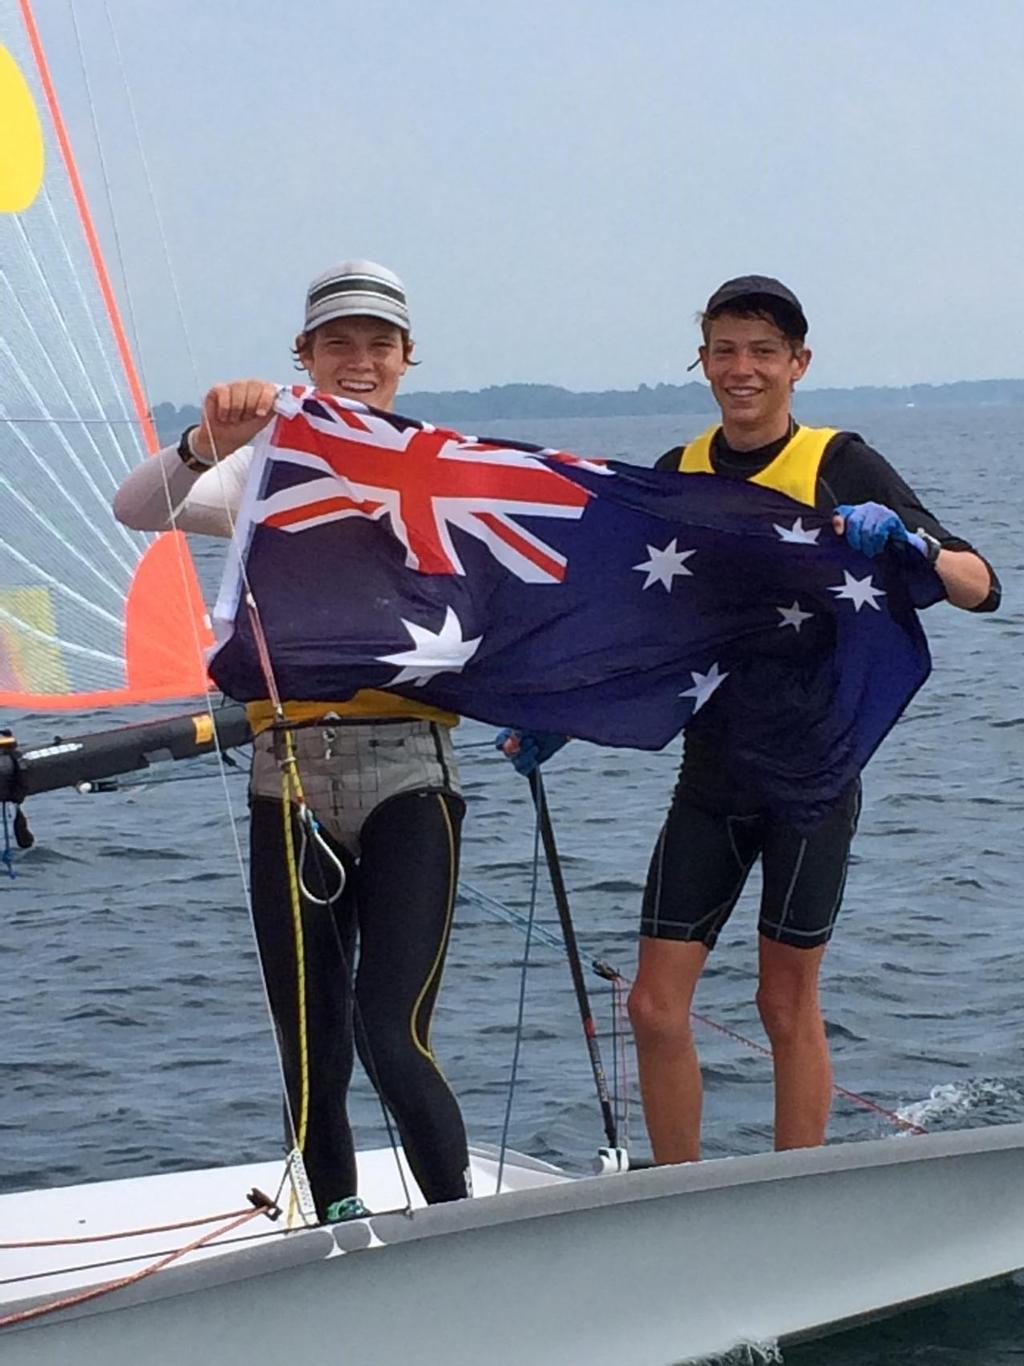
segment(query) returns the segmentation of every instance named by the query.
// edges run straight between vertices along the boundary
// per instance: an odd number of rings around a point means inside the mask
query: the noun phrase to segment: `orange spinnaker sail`
[[[0,701],[8,707],[60,710],[194,696],[209,687],[202,654],[210,639],[202,597],[185,540],[178,532],[152,537],[129,531],[114,521],[110,499],[125,473],[157,447],[156,436],[71,147],[29,0],[0,0],[0,509]]]

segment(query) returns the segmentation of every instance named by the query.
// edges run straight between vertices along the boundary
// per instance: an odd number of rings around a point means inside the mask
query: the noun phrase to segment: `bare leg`
[[[829,1051],[818,996],[818,979],[825,946],[803,950],[761,937],[759,941],[760,974],[757,1005],[772,1047],[775,1088],[775,1148],[779,1150],[821,1145],[825,1140],[832,1085]]]
[[[699,1160],[702,1099],[702,1080],[690,1022],[693,995],[709,951],[704,944],[643,937],[640,941],[638,973],[629,998],[629,1012],[636,1040],[641,1092],[647,1127],[655,1160],[660,1163],[676,1163]]]

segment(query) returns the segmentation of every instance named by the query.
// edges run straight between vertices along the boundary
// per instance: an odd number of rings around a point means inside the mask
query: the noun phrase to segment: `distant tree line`
[[[602,417],[712,413],[715,406],[707,386],[697,381],[681,385],[639,385],[636,389],[576,392],[556,386],[539,384],[514,384],[491,386],[477,391],[409,392],[401,394],[400,411],[427,421],[457,427],[494,419]],[[800,390],[798,412],[817,415],[829,409],[857,409],[1024,404],[1024,380],[1007,379],[896,387],[867,387]],[[192,405],[177,406],[166,402],[155,405],[151,414],[163,442],[175,440],[183,428],[199,420],[199,409]]]

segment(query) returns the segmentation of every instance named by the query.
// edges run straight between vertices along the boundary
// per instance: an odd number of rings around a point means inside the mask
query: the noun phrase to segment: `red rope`
[[[103,1234],[86,1235],[70,1238],[35,1240],[16,1242],[0,1242],[0,1250],[5,1251],[47,1247],[68,1246],[116,1240],[144,1235],[170,1232],[199,1226],[227,1219],[233,1219],[252,1212],[251,1210],[237,1210],[180,1222]],[[266,1212],[262,1209],[255,1212]]]
[[[849,1090],[832,1082],[833,1093],[884,1117],[898,1127],[917,1135],[924,1135],[927,1131],[915,1123],[905,1119],[895,1112],[884,1107],[864,1096]],[[772,1054],[769,1048],[752,1040],[698,1012],[691,1011],[692,1018],[738,1042],[770,1058]],[[613,984],[617,981],[628,987],[633,984],[614,969],[608,969]]]
[[[143,1280],[161,1270],[187,1254],[231,1232],[253,1219],[261,1216],[266,1212],[262,1208],[247,1211],[222,1228],[212,1230],[189,1244],[164,1256],[150,1266],[98,1286],[27,1309],[0,1317],[0,1329],[21,1323],[96,1299]]]
[[[924,1128],[906,1119],[866,1097],[851,1091],[833,1082],[832,1087],[833,1092],[859,1105],[883,1116],[896,1125],[921,1136],[927,1132]],[[701,1014],[692,1012],[694,1018],[703,1024],[724,1034],[736,1041],[771,1058],[770,1049],[753,1041]]]

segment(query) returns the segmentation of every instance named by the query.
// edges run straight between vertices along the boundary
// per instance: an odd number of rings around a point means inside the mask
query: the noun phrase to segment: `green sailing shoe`
[[[332,1203],[326,1208],[325,1223],[334,1224],[369,1217],[371,1212],[357,1196],[350,1196]]]

